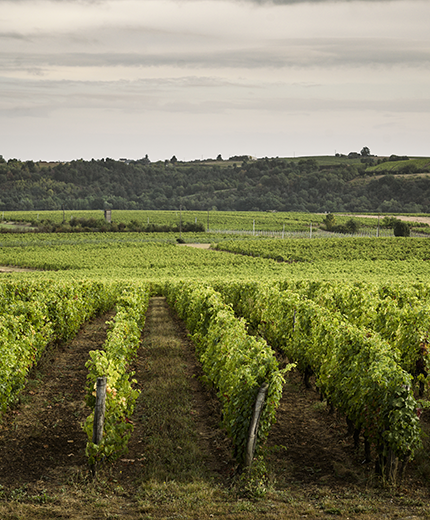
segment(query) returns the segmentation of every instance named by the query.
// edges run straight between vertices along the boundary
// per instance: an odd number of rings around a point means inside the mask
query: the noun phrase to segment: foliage
[[[182,283],[166,283],[165,293],[169,302],[186,322],[196,344],[197,352],[207,378],[215,387],[223,407],[223,423],[233,440],[238,461],[244,463],[247,441],[254,403],[259,389],[265,381],[270,385],[266,402],[260,421],[257,451],[266,437],[275,417],[275,412],[282,394],[283,374],[293,366],[289,365],[281,372],[273,352],[264,340],[255,338],[247,334],[244,321],[236,318],[231,308],[224,303],[219,293],[202,284]]]
[[[376,238],[361,237],[353,238],[335,238],[331,237],[311,240],[297,239],[270,239],[262,238],[258,240],[228,240],[222,241],[215,246],[219,250],[232,252],[250,256],[277,259],[283,258],[285,262],[313,262],[325,260],[337,261],[344,260],[352,261],[357,260],[369,260],[374,261],[383,259],[392,261],[407,260],[424,260],[428,258],[428,242],[426,238],[411,238],[403,243],[392,237]]]
[[[136,220],[132,220],[127,224],[123,222],[113,222],[109,223],[102,219],[97,220],[94,218],[75,218],[71,217],[70,222],[53,222],[48,219],[39,221],[33,219],[31,232],[46,233],[65,233],[88,232],[128,232],[151,233],[177,233],[181,230],[184,232],[204,232],[205,230],[203,223],[198,223],[186,222],[179,224],[170,225],[144,224]]]
[[[324,225],[326,230],[328,231],[332,231],[336,224],[336,220],[334,215],[331,213],[329,213],[325,218],[323,221],[323,225]]]
[[[139,394],[133,387],[133,372],[128,372],[128,365],[135,355],[140,344],[140,331],[143,327],[149,298],[149,288],[147,284],[135,287],[125,287],[118,299],[116,307],[117,311],[103,349],[90,352],[90,358],[86,365],[89,371],[87,378],[87,405],[95,407],[95,393],[97,377],[107,376],[107,390],[104,428],[102,441],[99,445],[92,443],[94,412],[86,419],[84,427],[89,439],[87,444],[86,453],[91,464],[107,459],[115,459],[126,451],[129,438],[133,429],[133,424],[130,419],[133,413],[135,402]]]
[[[238,313],[250,321],[251,327],[271,344],[292,359],[303,372],[310,371],[316,375],[317,385],[332,404],[343,412],[354,424],[356,428],[363,428],[366,436],[373,442],[380,457],[386,457],[390,450],[403,461],[411,457],[420,444],[420,430],[417,412],[418,406],[412,394],[412,378],[400,365],[399,352],[372,330],[349,323],[340,312],[326,309],[290,290],[281,291],[274,286],[256,283],[242,285],[238,284],[225,284],[219,288]]]
[[[15,161],[0,164],[1,210],[51,210],[65,208],[69,210],[139,209],[160,210],[183,208],[206,211],[210,208],[226,211],[305,211],[309,212],[362,211],[429,211],[430,178],[409,179],[385,178],[352,183],[354,179],[363,179],[364,174],[378,172],[377,167],[393,165],[398,173],[429,172],[429,159],[389,162],[374,167],[359,163],[360,159],[373,162],[372,156],[356,154],[358,160],[345,157],[301,158],[296,160],[283,158],[262,158],[254,161],[247,156],[232,157],[230,161],[199,161],[188,163],[176,161],[174,155],[170,161],[152,163],[146,158],[128,163],[106,159],[43,165],[39,163]],[[371,153],[365,146],[361,153]]]
[[[0,284],[1,301],[0,308],[0,351],[1,355],[0,378],[0,410],[4,411],[15,399],[25,384],[26,378],[29,371],[39,359],[49,342],[55,340],[66,340],[75,335],[83,323],[97,313],[104,312],[113,305],[116,298],[117,289],[113,284],[85,281],[70,283],[47,281],[41,282],[7,281]]]
[[[357,221],[353,219],[349,219],[345,224],[336,224],[336,217],[330,212],[323,221],[323,225],[327,231],[332,232],[346,234],[353,234],[357,232],[359,228],[359,225]]]
[[[59,271],[11,275],[1,284],[0,325],[4,351],[1,386],[9,403],[25,380],[25,369],[17,365],[33,363],[50,337],[72,337],[83,321],[117,301],[120,290],[127,289],[121,300],[125,318],[119,308],[117,332],[109,336],[119,367],[103,352],[93,355],[94,374],[88,387],[89,395],[93,391],[96,374],[106,372],[109,377],[111,415],[106,424],[112,432],[100,452],[90,444],[88,453],[96,460],[121,453],[131,429],[130,416],[135,396],[130,374],[123,376],[128,361],[129,340],[133,345],[142,323],[138,315],[145,306],[134,305],[135,291],[140,292],[138,280],[153,280],[153,290],[163,287],[193,333],[207,376],[217,388],[223,405],[225,426],[235,440],[239,459],[243,456],[244,442],[250,407],[261,384],[268,376],[272,389],[263,419],[260,445],[272,422],[282,386],[282,374],[267,343],[248,334],[263,335],[272,347],[282,350],[303,370],[314,370],[319,385],[331,401],[370,436],[382,457],[390,450],[406,459],[417,447],[419,428],[412,388],[418,362],[428,373],[428,302],[430,295],[427,275],[423,276],[425,283],[401,284],[369,283],[370,273],[379,267],[386,276],[399,278],[401,262],[415,280],[413,270],[427,266],[428,246],[426,239],[390,239],[246,240],[225,242],[226,249],[269,258],[255,258],[204,251],[167,244],[143,243],[141,234],[128,235],[126,240],[114,241],[112,235],[93,233],[69,238],[55,235],[5,236],[0,254],[1,262],[51,268]],[[338,269],[350,284],[332,282]],[[359,265],[363,270],[366,282],[354,283]],[[218,292],[248,321],[237,318]],[[206,282],[175,281],[180,275],[185,279],[200,279]],[[272,261],[280,257],[293,263]],[[236,285],[227,282],[236,277]]]
[[[410,235],[410,227],[408,223],[399,220],[395,223],[393,227],[394,235],[397,237],[409,237]]]
[[[398,220],[396,217],[389,216],[385,216],[382,221],[381,223],[382,227],[390,228],[392,229]]]

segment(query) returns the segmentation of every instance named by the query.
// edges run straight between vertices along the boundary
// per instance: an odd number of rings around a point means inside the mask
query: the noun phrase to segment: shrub
[[[394,236],[399,237],[409,237],[410,235],[410,225],[407,223],[403,221],[397,220],[397,222],[395,223],[393,228],[394,232]]]

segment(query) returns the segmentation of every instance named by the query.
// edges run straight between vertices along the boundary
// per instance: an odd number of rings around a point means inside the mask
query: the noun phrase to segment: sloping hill
[[[121,209],[176,210],[180,207],[191,210],[215,209],[226,211],[373,212],[414,213],[430,212],[430,176],[404,175],[405,164],[424,171],[430,164],[430,158],[404,161],[389,161],[368,168],[361,160],[342,156],[309,158],[264,158],[256,160],[206,161],[185,162],[173,161],[150,163],[147,158],[127,163],[110,159],[85,161],[81,160],[68,163],[38,163],[13,160],[0,162],[0,211],[65,209],[74,210],[105,209]],[[391,168],[402,176],[384,175],[384,168]]]

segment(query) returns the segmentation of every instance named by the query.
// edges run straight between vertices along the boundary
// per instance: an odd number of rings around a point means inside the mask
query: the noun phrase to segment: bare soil
[[[34,269],[15,267],[17,266],[0,266],[0,273],[22,272],[31,271]]]
[[[100,348],[105,340],[107,327],[106,322],[113,314],[107,314],[86,324],[72,341],[59,345],[51,345],[36,368],[32,372],[25,390],[21,394],[20,403],[3,418],[0,427],[0,484],[7,488],[25,485],[36,486],[42,482],[49,486],[61,482],[64,477],[85,467],[86,463],[85,453],[86,435],[82,429],[81,424],[90,411],[84,404],[86,377],[88,372],[85,366],[89,351]]]
[[[186,246],[201,249],[210,249],[210,244],[208,243],[188,243],[184,244],[177,244],[181,246]]]
[[[407,216],[400,216],[396,215],[395,218],[407,222],[413,222],[422,223],[430,225],[430,217]],[[358,215],[354,214],[354,215],[343,214],[339,216],[365,218],[377,219],[377,215]],[[386,216],[390,217],[390,215],[384,215],[384,217]],[[395,217],[392,214],[391,217]]]
[[[107,322],[113,314],[107,314],[87,323],[72,341],[59,345],[53,345],[33,372],[17,406],[2,418],[0,425],[0,519],[23,518],[113,518],[125,516],[131,520],[156,517],[142,515],[135,497],[141,483],[141,475],[145,462],[144,444],[145,424],[139,418],[143,415],[144,403],[138,400],[134,416],[135,430],[131,438],[127,455],[105,468],[97,482],[91,480],[85,455],[86,436],[80,425],[90,412],[84,402],[88,352],[101,347],[106,339]],[[430,470],[420,458],[409,466],[401,487],[395,490],[380,488],[374,477],[373,465],[364,463],[363,448],[356,452],[342,417],[328,410],[315,389],[306,390],[299,374],[293,371],[288,376],[279,410],[266,447],[266,455],[273,489],[267,509],[274,513],[278,510],[283,518],[317,517],[327,514],[343,514],[339,504],[353,493],[354,505],[348,506],[346,518],[374,519],[379,518],[422,518],[430,516]],[[177,336],[183,344],[184,359],[192,393],[195,427],[206,467],[217,484],[229,490],[237,468],[232,455],[231,445],[220,426],[220,408],[213,392],[202,384],[200,367],[184,326],[168,308],[163,298],[152,298],[142,339],[151,332],[151,315],[162,312],[164,320],[174,321]],[[138,388],[144,389],[148,376],[145,350],[143,346],[133,367]],[[383,505],[360,506],[356,503],[370,494],[374,500],[384,500]],[[235,516],[225,515],[231,518],[259,518],[258,510],[255,515]],[[20,502],[30,502],[33,508],[23,510]],[[336,502],[336,508],[323,499],[323,495]],[[45,503],[46,497],[54,497],[48,507]],[[102,496],[104,501],[102,510],[97,511]],[[174,516],[163,516],[160,508],[160,519]],[[425,426],[429,414],[424,415]]]

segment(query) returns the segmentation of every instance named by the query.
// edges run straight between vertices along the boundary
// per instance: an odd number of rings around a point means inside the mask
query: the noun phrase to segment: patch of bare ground
[[[305,387],[303,379],[298,372],[293,370],[287,376],[280,405],[277,412],[277,421],[272,428],[267,444],[267,459],[278,489],[288,490],[293,496],[300,495],[303,501],[306,496],[310,501],[309,510],[316,514],[316,508],[331,514],[361,513],[361,518],[376,518],[380,512],[384,518],[427,518],[430,514],[430,465],[428,458],[430,447],[428,436],[430,429],[430,414],[428,410],[422,417],[422,427],[424,434],[424,447],[407,467],[403,480],[395,488],[385,484],[375,475],[374,456],[371,462],[365,462],[364,441],[361,437],[359,448],[355,448],[352,436],[348,432],[345,417],[330,408],[325,401],[321,401],[319,393],[314,386],[309,389]],[[412,507],[407,512],[399,506],[406,504]]]
[[[210,249],[210,246],[212,246],[208,243],[187,243],[185,244],[177,244],[180,246],[186,246],[201,249]]]
[[[306,389],[299,374],[293,371],[288,374],[280,406],[277,412],[277,422],[272,429],[269,437],[268,446],[273,453],[271,457],[272,462],[276,462],[276,469],[285,485],[292,483],[300,483],[304,485],[322,483],[330,485],[363,482],[368,478],[371,468],[367,465],[361,465],[364,455],[360,458],[354,451],[353,440],[347,434],[346,427],[336,413],[331,413],[325,402],[321,402],[318,393],[314,390]]]
[[[31,373],[27,385],[20,398],[20,403],[2,419],[0,427],[0,484],[6,488],[25,485],[38,487],[41,483],[45,486],[64,480],[64,476],[86,465],[85,454],[86,436],[81,427],[82,422],[89,412],[84,403],[87,371],[85,367],[89,351],[100,348],[106,337],[106,321],[112,314],[107,314],[93,320],[82,329],[73,340],[60,345],[52,345],[44,354],[37,367]]]
[[[35,269],[24,268],[13,266],[0,266],[0,273],[22,272],[32,271]]]
[[[422,223],[430,225],[430,217],[423,217],[403,215],[403,216],[396,215],[395,218],[396,218],[403,221],[410,222]],[[364,218],[375,219],[375,220],[379,217],[376,215],[359,215],[355,214],[353,215],[343,214],[339,214],[339,216],[349,217]],[[394,215],[384,215],[384,217],[386,216],[390,217],[394,217]]]

